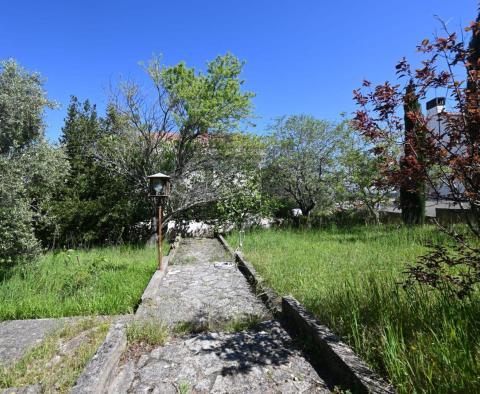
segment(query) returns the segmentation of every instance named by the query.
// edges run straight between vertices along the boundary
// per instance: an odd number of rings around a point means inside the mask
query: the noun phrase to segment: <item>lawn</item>
[[[140,301],[141,296],[156,268],[156,247],[119,246],[115,247],[94,248],[87,250],[71,250],[46,253],[36,262],[0,271],[0,320],[103,314],[108,315],[131,313]],[[163,251],[168,251],[168,244]]]
[[[477,292],[472,298],[461,301],[440,295],[424,288],[410,288],[406,290],[400,285],[405,280],[404,270],[407,262],[413,262],[418,255],[425,251],[424,244],[428,239],[447,243],[446,238],[430,226],[414,229],[390,226],[368,227],[363,226],[347,229],[336,229],[295,231],[291,230],[258,230],[246,233],[243,245],[243,252],[270,286],[282,294],[291,294],[298,299],[322,321],[348,342],[379,372],[390,380],[399,392],[463,393],[480,391],[480,298]],[[238,246],[238,234],[233,234],[227,238],[233,247]]]

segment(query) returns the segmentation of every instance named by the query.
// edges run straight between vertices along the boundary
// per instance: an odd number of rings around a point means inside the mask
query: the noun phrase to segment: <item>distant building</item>
[[[444,184],[440,183],[433,187],[429,186],[427,190],[426,212],[426,217],[437,218],[440,211],[443,215],[448,212],[456,213],[462,208],[452,200],[449,187]],[[450,116],[460,116],[460,114],[453,113],[445,111],[446,99],[443,97],[438,97],[431,100],[426,103],[426,110],[427,124],[429,129],[441,135],[445,134],[446,128],[446,115]],[[397,204],[399,193],[395,191],[394,197],[386,204],[380,208],[380,212],[387,214],[400,216],[401,210]],[[465,204],[463,208],[469,208]]]
[[[445,109],[446,98],[442,97],[438,97],[426,102],[426,108],[427,124],[430,130],[434,131],[440,135],[443,135],[446,131],[447,124],[446,121],[446,116],[453,117],[461,116],[457,113],[447,112]],[[427,192],[429,198],[436,199],[452,200],[451,192],[447,185],[440,183],[434,187],[436,188],[430,187]],[[444,142],[449,142],[445,139],[448,137],[444,135]],[[462,189],[461,184],[458,189]],[[461,150],[460,146],[457,150]]]

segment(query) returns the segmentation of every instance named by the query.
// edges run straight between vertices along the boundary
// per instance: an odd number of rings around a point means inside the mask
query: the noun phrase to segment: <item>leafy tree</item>
[[[480,75],[477,70],[478,56],[478,35],[480,31],[480,23],[477,19],[465,30],[473,32],[470,45],[458,38],[457,34],[449,31],[443,21],[444,36],[435,36],[432,41],[425,38],[417,48],[425,57],[420,68],[413,69],[405,58],[395,66],[399,77],[407,77],[412,88],[404,91],[400,84],[385,83],[371,88],[371,83],[364,80],[363,87],[353,93],[359,106],[355,118],[356,127],[369,142],[375,146],[375,152],[382,159],[384,179],[395,186],[408,181],[409,173],[399,168],[397,158],[385,147],[385,141],[395,139],[405,125],[397,115],[402,104],[415,102],[408,95],[414,90],[418,99],[436,95],[437,90],[449,92],[452,111],[444,111],[435,117],[443,127],[431,127],[427,116],[423,116],[419,111],[411,111],[408,120],[414,122],[416,132],[425,135],[425,144],[417,144],[417,157],[421,158],[425,168],[434,168],[436,171],[418,171],[418,181],[426,181],[432,189],[437,190],[439,184],[448,190],[448,196],[464,211],[471,237],[447,231],[457,246],[445,250],[441,245],[432,245],[432,251],[416,262],[417,266],[411,268],[409,274],[414,281],[427,284],[437,289],[459,287],[453,291],[461,298],[477,288],[480,281],[480,267],[477,263],[480,250],[468,240],[472,237],[480,238],[480,102],[478,98]],[[462,73],[468,77],[464,79],[458,76]]]
[[[412,225],[423,224],[425,219],[425,196],[426,192],[425,181],[425,175],[426,171],[423,155],[424,147],[426,143],[425,138],[425,134],[416,122],[421,113],[421,109],[413,82],[411,82],[407,85],[404,100],[404,115],[405,135],[403,144],[404,146],[404,155],[400,161],[401,182],[400,187],[400,205],[402,212],[402,217],[405,224]]]
[[[20,149],[43,136],[44,127],[43,116],[45,108],[55,108],[55,103],[47,99],[45,90],[43,88],[43,80],[38,73],[30,73],[23,68],[13,59],[0,61],[0,153],[5,154],[11,151]]]
[[[336,189],[339,179],[337,175],[336,161],[340,158],[342,142],[346,132],[344,123],[337,125],[305,115],[294,115],[294,116],[278,118],[271,128],[273,132],[266,152],[266,168],[265,185],[271,194],[280,198],[284,197],[292,201],[301,209],[304,216],[308,218],[313,209],[319,208],[324,210],[332,206]]]
[[[39,250],[40,245],[36,238],[42,237],[43,229],[49,226],[55,219],[50,210],[51,202],[65,178],[67,169],[62,150],[50,145],[44,139],[43,115],[45,107],[53,107],[54,103],[48,100],[42,85],[43,81],[39,74],[26,71],[13,60],[0,61],[0,218],[0,262],[10,264],[31,260]]]
[[[55,231],[50,232],[56,237],[50,241],[59,244],[77,246],[104,243],[133,242],[142,237],[142,231],[133,225],[143,220],[148,209],[142,205],[145,201],[138,201],[135,191],[131,189],[125,179],[112,172],[109,166],[105,165],[96,158],[95,153],[99,145],[107,143],[112,138],[111,125],[111,120],[98,117],[95,106],[90,104],[88,100],[81,104],[76,97],[72,97],[68,110],[61,140],[62,145],[66,153],[70,169],[62,195],[54,205],[54,210],[57,216],[61,218],[58,222]],[[141,153],[131,150],[132,158]],[[120,150],[125,148],[119,145]]]
[[[221,179],[223,180],[218,191],[217,218],[241,228],[260,219],[271,215],[274,205],[272,200],[262,191],[262,163],[266,147],[266,142],[264,138],[250,134],[233,133],[218,136],[210,147],[217,150],[217,157],[213,160],[217,163],[216,172],[222,173]]]
[[[214,135],[227,133],[236,130],[241,122],[250,116],[252,93],[242,91],[243,82],[239,77],[244,64],[232,55],[228,54],[209,61],[206,72],[198,72],[182,63],[171,67],[165,67],[157,56],[144,67],[152,82],[155,94],[151,97],[133,81],[123,81],[112,95],[109,112],[110,132],[95,148],[95,157],[111,174],[123,179],[136,194],[138,200],[148,207],[147,175],[160,171],[171,174],[173,189],[166,218],[172,218],[184,212],[219,200],[219,179],[225,179],[229,175],[214,170],[211,158],[215,156],[215,149],[209,149]],[[211,181],[212,176],[216,177],[217,183]]]
[[[376,224],[380,224],[380,219],[379,212],[382,204],[386,203],[393,191],[391,187],[386,187],[380,183],[375,181],[379,179],[380,175],[381,162],[372,152],[369,146],[358,139],[358,138],[351,129],[349,138],[345,138],[340,159],[338,163],[342,170],[342,180],[337,199],[342,202],[347,207],[366,212],[367,219],[373,220]]]
[[[29,207],[32,213],[32,220],[35,236],[45,247],[54,246],[53,238],[62,218],[55,210],[55,204],[61,196],[66,184],[70,167],[65,154],[61,146],[55,146],[42,139],[22,151],[21,155],[14,159],[13,162],[22,175],[21,176],[24,185],[25,195],[29,202]]]
[[[15,162],[5,155],[0,155],[0,268],[27,261],[34,258],[39,251],[39,245],[33,233],[32,220],[32,214],[22,178],[22,174]]]
[[[243,82],[239,77],[244,64],[228,52],[225,56],[219,56],[208,64],[206,74],[196,74],[194,68],[187,68],[184,63],[162,69],[156,61],[151,62],[148,71],[154,81],[160,80],[168,96],[168,101],[171,106],[175,124],[180,136],[177,146],[176,163],[176,174],[181,173],[192,147],[192,143],[200,136],[210,133],[223,133],[237,129],[240,121],[250,116],[252,93],[241,91]]]

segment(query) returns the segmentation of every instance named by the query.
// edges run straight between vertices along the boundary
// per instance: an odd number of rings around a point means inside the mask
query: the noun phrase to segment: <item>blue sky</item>
[[[0,59],[14,57],[26,68],[37,71],[47,78],[46,87],[50,98],[61,103],[61,109],[47,112],[47,136],[55,141],[60,134],[70,95],[96,102],[101,112],[106,105],[108,86],[122,75],[142,80],[143,76],[138,62],[150,58],[152,54],[163,54],[166,65],[184,60],[190,66],[202,68],[208,60],[228,51],[246,61],[243,77],[247,89],[255,92],[256,132],[262,133],[273,117],[285,114],[304,113],[331,120],[338,120],[340,112],[353,112],[352,90],[360,85],[364,77],[378,83],[394,77],[394,65],[403,56],[415,59],[415,45],[440,27],[433,15],[438,15],[448,22],[453,30],[466,25],[476,17],[477,2],[473,0],[405,0],[401,2],[386,0],[287,1],[283,0],[202,1],[86,0],[81,1],[15,0],[2,3],[0,18]]]

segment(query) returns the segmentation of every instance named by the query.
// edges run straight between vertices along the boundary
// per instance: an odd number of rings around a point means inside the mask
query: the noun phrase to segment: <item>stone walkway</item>
[[[50,334],[59,329],[67,322],[72,322],[75,318],[61,318],[59,319],[52,318],[48,319],[12,320],[10,321],[0,322],[0,365],[9,365],[18,360],[29,350],[38,345]]]
[[[207,333],[184,339],[174,339],[164,346],[142,355],[136,359],[131,359],[121,366],[110,392],[115,393],[152,393],[173,394],[181,392],[198,393],[329,393],[327,386],[297,348],[290,337],[277,322],[264,322],[254,331],[246,331],[235,333]]]
[[[206,325],[213,325],[234,320],[252,319],[261,321],[271,317],[261,301],[253,295],[246,280],[221,245],[216,239],[203,239],[184,239],[180,245],[176,255],[160,285],[152,297],[140,306],[136,315],[144,317],[150,316],[157,317],[170,326],[179,323],[188,323],[193,326],[202,327]]]
[[[109,393],[318,393],[330,392],[325,382],[318,374],[289,335],[277,321],[273,320],[261,302],[252,293],[246,280],[216,239],[184,239],[164,278],[160,282],[152,297],[141,305],[136,315],[141,318],[151,317],[163,321],[172,326],[182,323],[192,327],[220,327],[219,332],[209,332],[181,337],[173,337],[163,346],[152,349],[128,353],[116,372]],[[266,320],[252,329],[228,333],[217,324],[244,320]]]

